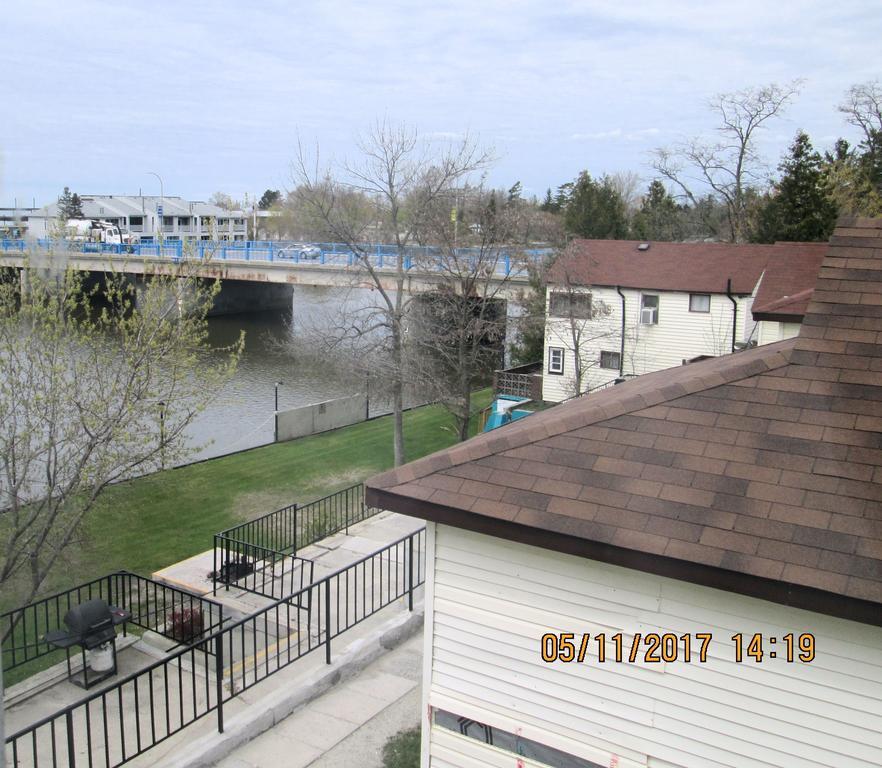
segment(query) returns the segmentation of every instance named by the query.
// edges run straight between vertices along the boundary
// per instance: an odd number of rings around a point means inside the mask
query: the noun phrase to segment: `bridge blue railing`
[[[358,244],[358,254],[343,243],[312,243],[309,249],[304,249],[303,244],[289,241],[187,241],[180,240],[144,241],[129,245],[50,239],[0,239],[0,252],[23,253],[34,247],[44,250],[63,250],[69,253],[101,253],[166,258],[177,261],[187,256],[201,260],[272,262],[303,264],[328,265],[343,268],[350,267],[366,255],[372,265],[381,269],[395,267],[399,249],[392,244]],[[488,253],[476,248],[456,248],[455,253],[458,258],[471,261],[473,268],[481,258],[492,263],[494,273],[508,275],[525,271],[525,261],[539,262],[553,251],[549,248],[517,249],[500,247]],[[439,265],[443,250],[436,246],[406,246],[404,253],[404,268],[409,271],[416,265],[423,269],[430,269]]]

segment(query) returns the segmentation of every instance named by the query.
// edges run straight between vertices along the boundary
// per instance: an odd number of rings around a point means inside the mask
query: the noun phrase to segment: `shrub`
[[[420,738],[421,730],[419,726],[408,730],[401,731],[387,741],[383,748],[383,768],[419,768],[420,762]]]
[[[201,636],[204,629],[204,620],[201,608],[197,607],[175,609],[170,613],[169,634],[175,640],[181,643],[189,643]]]

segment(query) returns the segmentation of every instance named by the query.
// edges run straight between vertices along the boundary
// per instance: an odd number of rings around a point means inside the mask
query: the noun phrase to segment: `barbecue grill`
[[[66,650],[68,675],[72,682],[84,688],[88,688],[117,673],[117,665],[115,641],[116,635],[116,625],[126,622],[131,616],[130,612],[110,606],[103,599],[92,599],[71,608],[65,615],[63,621],[67,628],[51,631],[44,636],[45,643]],[[82,657],[82,676],[74,675],[71,668],[70,648],[79,645]],[[108,652],[111,658],[109,665],[105,663]]]

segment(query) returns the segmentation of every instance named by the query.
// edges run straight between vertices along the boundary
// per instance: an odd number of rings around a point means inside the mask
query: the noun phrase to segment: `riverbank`
[[[193,464],[122,483],[107,490],[89,520],[81,546],[56,573],[49,589],[62,588],[120,568],[146,574],[172,563],[210,548],[214,532],[296,501],[305,502],[353,484],[392,466],[392,418],[386,416],[334,431]],[[405,443],[408,462],[455,443],[457,437],[452,417],[441,406],[429,405],[405,413]],[[475,410],[490,404],[490,390],[483,390],[472,399]]]

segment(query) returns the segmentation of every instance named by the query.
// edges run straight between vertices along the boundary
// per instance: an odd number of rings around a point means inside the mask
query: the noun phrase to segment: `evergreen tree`
[[[573,185],[564,214],[565,225],[568,232],[583,238],[620,239],[628,236],[628,224],[627,207],[621,195],[606,175],[598,182],[592,179],[588,171],[583,171]]]
[[[559,212],[552,194],[550,186],[547,190],[545,198],[540,206],[540,210],[547,212],[555,213]]]
[[[76,192],[72,194],[68,218],[83,218],[84,214],[82,208],[82,201]]]
[[[82,203],[80,197],[75,193],[71,193],[69,187],[65,186],[62,194],[58,199],[58,216],[63,222],[73,218],[83,218]]]
[[[641,239],[659,241],[675,241],[683,239],[684,226],[682,209],[668,192],[660,180],[653,180],[650,184],[646,195],[642,200],[640,209],[634,216],[632,222],[633,235]]]
[[[280,201],[281,193],[279,190],[266,189],[258,203],[258,208],[261,210],[267,210]]]
[[[838,207],[827,190],[824,165],[821,155],[814,150],[807,134],[800,130],[779,166],[781,176],[770,193],[752,201],[753,212],[750,239],[756,242],[793,241],[826,241],[832,232],[838,212]]]
[[[532,263],[528,266],[529,286],[526,290],[519,290],[516,301],[524,310],[522,315],[515,320],[516,326],[515,340],[510,345],[511,364],[515,367],[543,360],[546,316],[546,272],[553,259],[549,259],[545,263],[537,265]]]

